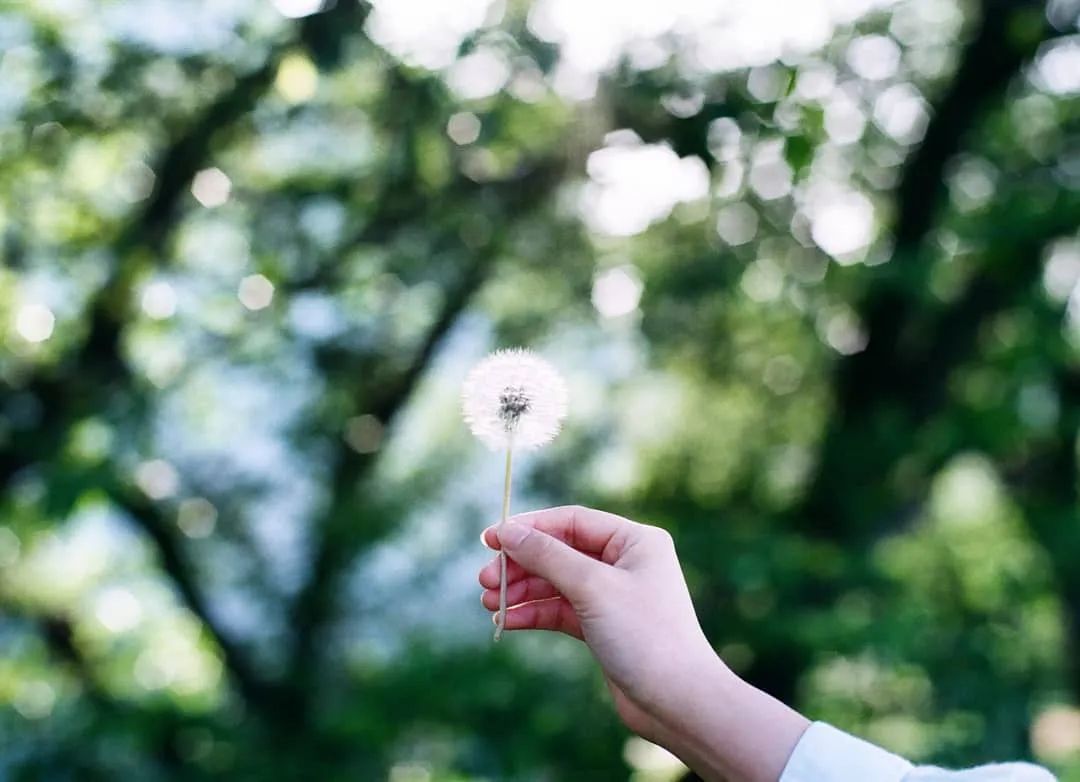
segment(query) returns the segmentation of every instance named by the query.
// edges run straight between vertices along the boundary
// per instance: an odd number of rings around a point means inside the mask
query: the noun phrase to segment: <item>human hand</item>
[[[807,722],[802,716],[737,678],[713,651],[698,622],[670,534],[660,528],[638,523],[614,514],[579,506],[565,506],[515,515],[503,526],[485,528],[481,539],[492,549],[504,548],[508,556],[506,630],[540,629],[562,632],[585,642],[600,664],[621,718],[631,730],[671,750],[707,779],[774,782]],[[499,604],[500,565],[497,557],[479,572],[484,607],[496,612]]]
[[[704,672],[723,667],[700,628],[670,535],[664,530],[591,508],[565,506],[513,516],[501,530],[493,526],[483,532],[484,543],[496,550],[504,546],[508,555],[506,630],[542,629],[562,632],[584,641],[600,663],[621,716],[632,730],[655,739],[668,710],[678,708],[686,692]],[[494,612],[498,608],[499,566],[497,558],[480,571],[483,605]]]

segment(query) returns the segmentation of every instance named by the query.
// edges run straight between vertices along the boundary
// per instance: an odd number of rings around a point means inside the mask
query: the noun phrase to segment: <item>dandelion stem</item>
[[[507,594],[507,557],[504,550],[500,548],[500,587],[499,612],[494,633],[494,641],[499,641],[505,625]],[[511,438],[507,445],[506,451],[504,488],[501,517],[499,525],[500,529],[505,523],[509,513],[512,477],[512,463],[513,443]]]

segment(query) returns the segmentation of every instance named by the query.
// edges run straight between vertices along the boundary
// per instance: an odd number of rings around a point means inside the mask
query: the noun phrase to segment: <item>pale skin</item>
[[[671,537],[665,530],[591,508],[564,506],[514,515],[499,529],[490,526],[482,534],[483,543],[496,551],[504,547],[508,556],[506,632],[533,629],[562,632],[584,642],[600,665],[622,721],[635,733],[668,749],[708,782],[777,782],[796,744],[810,723],[804,716],[737,677],[715,653],[699,624]],[[498,610],[500,567],[497,556],[479,572],[483,605],[491,611]]]

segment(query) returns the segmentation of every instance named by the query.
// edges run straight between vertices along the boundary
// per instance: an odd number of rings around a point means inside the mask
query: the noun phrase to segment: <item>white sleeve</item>
[[[822,722],[814,722],[806,730],[793,751],[778,782],[902,782],[905,776],[913,767],[907,760]]]
[[[814,722],[803,735],[793,751],[778,782],[1056,782],[1055,777],[1043,768],[1028,763],[1013,763],[982,766],[962,771],[949,771],[934,767],[915,767],[903,758],[822,722]]]

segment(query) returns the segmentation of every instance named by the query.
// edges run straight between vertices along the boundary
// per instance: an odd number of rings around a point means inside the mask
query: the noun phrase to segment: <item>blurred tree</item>
[[[477,532],[494,513],[498,481],[457,422],[456,391],[467,365],[496,342],[537,344],[569,372],[574,400],[570,428],[527,482],[528,502],[588,501],[673,530],[707,631],[723,657],[754,682],[807,710],[918,759],[955,763],[1032,755],[1080,779],[1080,528],[1077,524],[1078,341],[1080,12],[1072,2],[911,0],[790,6],[525,3],[306,2],[199,4],[126,0],[98,8],[80,2],[0,3],[0,541],[0,778],[297,778],[421,780],[675,778],[685,771],[622,732],[582,651],[562,638],[516,638],[492,648],[474,600]]]

